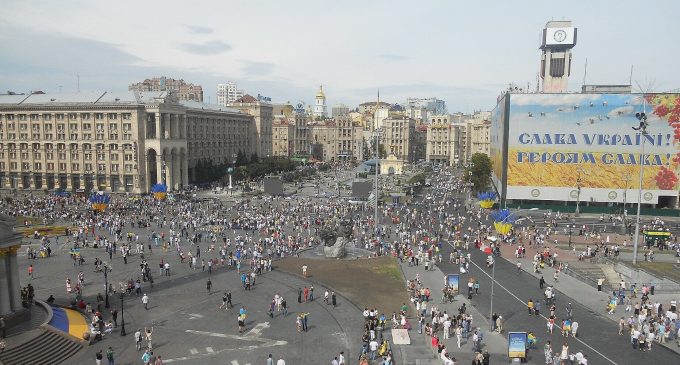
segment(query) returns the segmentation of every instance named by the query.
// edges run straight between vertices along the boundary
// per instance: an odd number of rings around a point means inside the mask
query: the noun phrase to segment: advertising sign
[[[507,199],[571,201],[616,202],[636,203],[640,165],[644,165],[642,203],[657,204],[660,197],[677,197],[680,156],[680,94],[510,94],[510,105],[506,122],[507,164]],[[645,135],[634,129],[640,126],[635,113],[646,113],[648,124]],[[640,156],[644,140],[644,158]]]
[[[450,288],[454,291],[454,295],[459,293],[459,274],[448,274],[446,277],[446,286]]]
[[[508,337],[508,358],[525,358],[528,338],[526,332],[509,332]]]

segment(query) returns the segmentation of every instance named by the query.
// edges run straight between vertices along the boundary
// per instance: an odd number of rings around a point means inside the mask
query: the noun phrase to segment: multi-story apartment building
[[[199,160],[216,165],[224,162],[240,150],[249,155],[255,135],[254,118],[237,110],[222,108],[212,108],[197,102],[179,101],[175,95],[167,92],[136,92],[118,93],[101,92],[18,95],[0,95],[0,189],[25,189],[42,190],[46,189],[85,190],[95,189],[117,192],[145,193],[154,183],[165,182],[172,191],[193,182],[192,171]]]
[[[182,79],[178,80],[164,77],[154,77],[156,78],[147,79],[141,82],[130,85],[127,90],[141,92],[157,92],[166,91],[175,95],[179,100],[186,101],[194,101],[203,102],[203,92],[201,86],[186,82]]]
[[[415,148],[414,140],[415,136],[415,120],[402,116],[392,116],[382,121],[382,128],[381,140],[384,145],[388,155],[393,154],[399,159],[410,162],[414,162]]]
[[[221,106],[227,106],[228,104],[236,102],[236,100],[245,96],[245,92],[242,90],[238,90],[236,82],[230,81],[226,83],[221,83],[217,85],[217,104]]]
[[[490,127],[491,123],[490,120],[476,120],[471,123],[471,148],[470,155],[477,153],[482,153],[490,156]]]
[[[294,135],[294,128],[295,130],[294,122],[282,115],[276,115],[272,125],[272,139],[273,143],[272,148],[272,156],[289,157],[293,157],[295,148]]]
[[[446,122],[432,123],[427,126],[426,151],[426,161],[441,164],[450,165],[454,156],[455,142],[453,138],[456,133],[455,129],[448,121]]]
[[[273,108],[272,104],[258,100],[250,95],[246,95],[238,99],[233,103],[229,104],[229,107],[239,110],[254,117],[255,134],[255,138],[252,142],[254,146],[250,149],[260,157],[272,156],[272,134]]]

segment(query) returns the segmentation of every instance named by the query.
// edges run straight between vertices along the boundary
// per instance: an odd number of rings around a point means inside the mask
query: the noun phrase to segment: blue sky
[[[588,60],[587,83],[627,83],[634,64],[633,78],[646,90],[666,91],[680,88],[680,78],[677,15],[680,11],[680,1],[655,1],[651,7],[640,1],[433,1],[327,1],[313,0],[279,1],[107,1],[84,0],[62,1],[36,1],[4,0],[0,17],[0,90],[27,91],[76,91],[76,74],[80,75],[80,90],[125,90],[130,83],[161,75],[184,79],[204,86],[205,99],[215,101],[216,83],[234,80],[249,93],[266,95],[279,102],[312,101],[319,84],[323,84],[330,105],[341,102],[352,106],[374,98],[379,87],[383,101],[402,102],[408,97],[438,97],[446,100],[450,111],[491,110],[500,91],[512,82],[522,87],[535,86],[540,57],[539,33],[548,20],[572,20],[579,32],[569,89],[577,90],[582,83],[586,56]]]

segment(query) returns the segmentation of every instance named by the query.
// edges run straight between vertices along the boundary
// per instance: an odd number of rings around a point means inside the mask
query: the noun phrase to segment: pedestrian
[[[314,299],[314,287],[312,284],[309,289],[309,301],[313,301]]]
[[[135,332],[134,337],[137,351],[140,351],[142,347],[142,336],[141,329],[139,329]]]
[[[544,288],[545,280],[543,276],[542,275],[539,281],[539,288],[542,289]]]
[[[308,275],[308,267],[305,263],[302,267],[302,273],[303,277],[307,277]]]
[[[227,294],[227,308],[233,308],[232,300],[232,296],[231,291],[228,291]]]
[[[145,327],[144,334],[145,338],[147,342],[147,347],[150,352],[153,349],[152,342],[153,327],[149,328]]]
[[[346,365],[345,357],[344,356],[344,351],[340,351],[340,352],[338,356],[338,364],[341,365]]]
[[[274,362],[272,354],[269,354],[266,362],[266,365],[274,365]]]
[[[112,348],[112,347],[109,346],[107,350],[106,354],[108,365],[115,365],[114,358],[114,352]]]
[[[300,287],[298,290],[298,303],[302,303],[302,290]]]
[[[101,365],[101,363],[103,359],[103,351],[100,349],[96,352],[95,357],[96,365]]]
[[[286,365],[285,360],[281,357],[280,357],[276,364],[277,365]]]
[[[144,294],[142,298],[142,302],[144,305],[145,310],[148,310],[149,296],[148,298],[147,294]]]
[[[331,295],[332,301],[332,306],[335,307],[336,305],[336,295],[334,291],[333,291]]]
[[[245,326],[245,315],[238,314],[238,326],[239,334],[243,333]]]
[[[210,278],[208,278],[206,285],[207,290],[208,294],[211,294],[212,283]]]
[[[113,308],[115,309],[111,310],[111,315],[114,325],[115,328],[117,328],[117,313],[118,315],[117,309]]]
[[[34,269],[32,264],[30,264],[28,268],[28,275],[32,281],[33,277],[34,279],[33,275]]]

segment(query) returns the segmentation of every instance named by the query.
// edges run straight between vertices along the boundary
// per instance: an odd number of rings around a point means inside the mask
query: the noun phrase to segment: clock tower
[[[540,48],[542,51],[540,76],[542,80],[542,93],[562,93],[567,92],[568,80],[571,70],[571,65],[572,57],[571,50],[576,44],[577,29],[572,26],[571,21],[550,21],[546,25],[541,34],[541,44]]]

